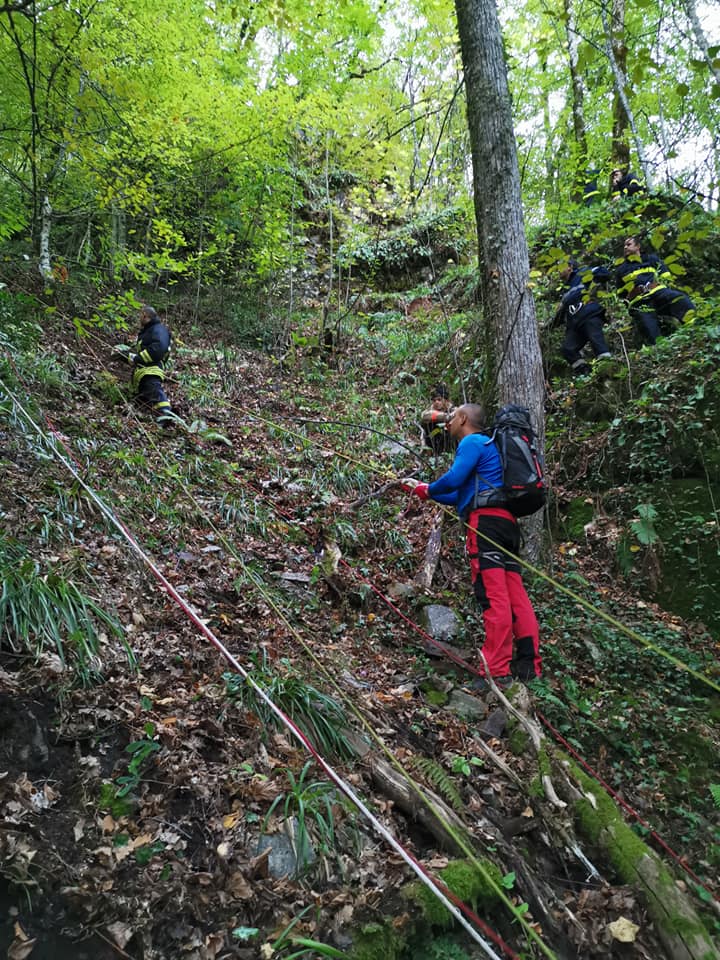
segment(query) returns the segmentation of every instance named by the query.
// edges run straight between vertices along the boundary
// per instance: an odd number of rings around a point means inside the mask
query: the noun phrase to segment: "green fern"
[[[709,787],[710,792],[717,807],[720,808],[720,784],[710,784]]]
[[[417,757],[413,759],[413,765],[429,782],[449,805],[458,813],[462,813],[464,809],[464,803],[457,789],[449,775],[439,763],[431,758],[425,757]]]

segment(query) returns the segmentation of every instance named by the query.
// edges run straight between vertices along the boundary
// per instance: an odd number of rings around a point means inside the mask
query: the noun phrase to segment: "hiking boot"
[[[470,692],[475,693],[486,693],[493,690],[488,680],[483,677],[477,677],[470,686]],[[505,689],[512,685],[514,678],[510,675],[492,678],[495,685],[501,690]]]
[[[571,364],[571,372],[574,377],[590,375],[591,371],[591,367],[584,359],[580,359]]]
[[[515,651],[515,655],[510,664],[511,673],[514,678],[521,681],[528,681],[536,678],[535,659],[535,647],[532,637],[523,637],[517,639]]]
[[[522,657],[511,662],[511,672],[514,679],[521,681],[528,681],[536,678],[537,675],[535,669],[534,658],[528,658]]]

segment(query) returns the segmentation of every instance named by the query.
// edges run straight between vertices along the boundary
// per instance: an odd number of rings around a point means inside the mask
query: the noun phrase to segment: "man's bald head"
[[[462,406],[461,409],[465,411],[469,422],[476,430],[480,430],[484,428],[485,417],[485,413],[484,409],[480,404],[469,403]]]
[[[468,403],[457,408],[447,427],[448,431],[454,439],[458,440],[469,434],[481,432],[484,428],[485,414],[484,408],[480,404]]]

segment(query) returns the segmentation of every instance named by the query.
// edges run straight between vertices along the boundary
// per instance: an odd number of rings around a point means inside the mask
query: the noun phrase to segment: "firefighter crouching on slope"
[[[177,421],[162,385],[165,375],[165,368],[171,347],[171,334],[169,329],[160,319],[156,311],[151,306],[145,305],[140,309],[140,319],[141,327],[134,350],[126,345],[115,347],[115,352],[123,356],[133,367],[131,384],[141,405],[153,411],[157,422],[161,427],[167,427]]]
[[[624,241],[623,253],[624,258],[615,269],[616,286],[628,302],[630,314],[645,342],[654,345],[661,333],[660,318],[665,317],[688,324],[693,322],[695,315],[695,305],[686,293],[669,286],[667,282],[672,280],[672,275],[661,259],[655,253],[642,253],[639,237],[629,235]]]
[[[466,404],[457,408],[446,428],[458,445],[455,459],[449,470],[430,485],[408,477],[400,484],[422,500],[432,499],[437,502],[455,506],[460,517],[468,526],[466,541],[474,592],[482,611],[485,633],[482,652],[493,680],[501,686],[510,684],[512,676],[523,681],[540,676],[539,631],[537,619],[523,583],[519,563],[499,547],[518,555],[520,548],[520,531],[516,517],[503,507],[476,506],[484,491],[494,491],[503,484],[501,458],[491,438],[483,433],[484,409],[476,404]],[[473,684],[474,689],[482,691],[489,688],[488,680],[478,679]],[[516,655],[513,660],[513,639],[516,643]],[[492,543],[479,536],[484,533]]]
[[[587,375],[592,369],[581,352],[589,341],[596,360],[610,359],[611,354],[603,332],[603,326],[606,318],[604,306],[599,302],[593,281],[610,279],[610,272],[604,267],[588,268],[580,267],[572,258],[560,266],[559,275],[566,288],[552,324],[565,322],[566,333],[560,351],[571,368],[573,375]]]

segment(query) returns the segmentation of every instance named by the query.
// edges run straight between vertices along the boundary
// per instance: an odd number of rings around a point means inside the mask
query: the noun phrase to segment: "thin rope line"
[[[393,848],[420,879],[460,923],[488,956],[496,960],[501,960],[493,949],[467,921],[458,907],[447,898],[426,870],[392,835],[357,796],[351,786],[344,781],[318,752],[309,739],[252,678],[250,674],[189,606],[147,554],[142,549],[123,521],[118,519],[100,497],[82,478],[69,460],[64,457],[57,448],[56,440],[68,449],[63,439],[54,431],[52,440],[33,419],[10,389],[0,379],[0,385],[38,435],[87,493],[107,520],[119,531],[167,593],[193,623],[261,698],[271,710],[311,754],[331,780],[353,803],[377,831]],[[511,953],[513,960],[517,960],[517,955]]]

